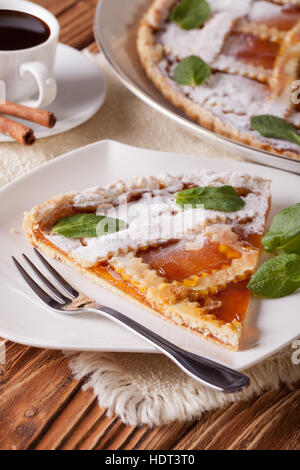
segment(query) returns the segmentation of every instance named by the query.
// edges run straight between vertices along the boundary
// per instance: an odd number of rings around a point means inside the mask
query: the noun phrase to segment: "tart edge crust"
[[[187,116],[202,126],[223,136],[250,146],[259,148],[266,151],[293,158],[300,160],[300,155],[291,151],[279,151],[270,144],[261,142],[246,132],[241,132],[223,121],[212,113],[198,104],[186,97],[178,91],[172,88],[157,66],[158,62],[163,58],[163,54],[162,45],[155,43],[154,35],[162,21],[166,19],[170,9],[176,0],[154,0],[150,7],[140,22],[137,34],[137,51],[142,65],[147,76],[159,90],[165,98],[178,108],[185,112]]]

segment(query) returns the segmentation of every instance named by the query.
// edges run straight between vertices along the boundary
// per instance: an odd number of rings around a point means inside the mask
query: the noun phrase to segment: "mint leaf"
[[[266,251],[270,252],[274,252],[279,245],[280,247],[281,234],[279,234],[269,231],[270,232],[266,233],[262,240],[263,246]]]
[[[188,30],[196,28],[202,26],[205,22],[211,15],[211,10],[209,5],[206,0],[183,0],[180,4],[174,7],[172,11],[170,16],[170,20],[175,22],[183,29]]]
[[[254,275],[247,287],[253,292],[258,295],[269,298],[279,298],[287,296],[294,292],[300,288],[300,256],[295,254],[282,254],[265,262]]]
[[[272,252],[276,250],[281,250],[287,253],[300,254],[300,202],[288,208],[283,210],[276,215],[271,225],[270,230],[262,239],[263,245],[266,251]]]
[[[192,55],[184,59],[175,67],[173,76],[175,81],[179,84],[184,85],[188,85],[194,87],[202,84],[211,74],[211,69],[209,65],[197,56]]]
[[[194,207],[200,204],[204,206],[205,209],[229,212],[234,212],[240,210],[245,204],[243,200],[239,196],[233,187],[226,185],[227,186],[213,187],[197,187],[184,190],[178,193],[176,199],[176,203],[184,208],[185,204]]]
[[[275,138],[289,141],[300,145],[300,136],[297,131],[295,127],[287,122],[283,119],[279,117],[265,114],[267,115],[263,115],[255,116],[251,118],[251,128],[259,132],[262,136],[271,138]]]
[[[97,215],[93,213],[82,213],[60,219],[52,228],[52,232],[69,238],[80,238],[101,236],[107,233],[112,233],[124,229],[126,225],[125,222],[107,217],[102,215]],[[97,227],[102,223],[100,229]],[[108,231],[109,228],[114,231]],[[111,222],[114,221],[114,224]]]
[[[299,260],[300,256],[298,255],[294,255],[298,257],[298,262],[296,268],[292,262],[288,263],[286,270],[287,270],[287,274],[289,279],[294,282],[299,284],[300,286],[300,258]]]

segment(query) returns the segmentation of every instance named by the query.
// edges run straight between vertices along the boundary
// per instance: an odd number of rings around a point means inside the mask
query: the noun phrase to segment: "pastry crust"
[[[271,142],[266,142],[257,138],[252,134],[234,127],[221,119],[212,112],[197,103],[188,97],[177,88],[172,85],[171,80],[164,76],[158,65],[164,58],[164,52],[162,44],[156,42],[155,36],[161,25],[167,18],[172,7],[176,2],[176,0],[155,0],[140,23],[137,36],[137,50],[142,65],[148,77],[160,91],[167,100],[183,111],[190,118],[206,128],[233,140],[270,152],[300,160],[300,154],[290,150],[279,150],[273,146]],[[258,36],[269,35],[277,42],[283,38],[282,34],[275,34],[274,30],[267,29],[260,26],[256,26]],[[244,66],[245,74],[251,77],[260,79],[260,71],[255,67],[252,72],[250,67]],[[272,77],[267,75],[265,70],[262,70],[262,81],[272,79]],[[240,28],[247,28],[247,23],[240,24]],[[277,3],[288,3],[283,1]]]

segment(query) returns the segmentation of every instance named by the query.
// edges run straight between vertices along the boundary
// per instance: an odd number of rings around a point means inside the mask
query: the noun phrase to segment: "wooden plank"
[[[42,6],[52,12],[55,16],[59,17],[62,13],[66,11],[77,3],[77,0],[30,0]]]
[[[20,367],[25,367],[26,364],[31,361],[34,361],[38,354],[39,349],[32,348],[28,346],[19,345],[19,344],[6,341],[6,360],[3,371],[2,382],[5,381],[5,384],[8,384],[10,380],[15,379],[18,375]]]
[[[33,0],[37,3],[51,11],[57,17],[61,27],[60,41],[78,49],[82,49],[94,41],[93,29],[93,25],[95,10],[97,4],[97,0],[47,0]]]
[[[118,442],[122,443],[126,438],[127,436],[131,434],[134,428],[124,425],[119,418],[115,418],[111,423],[110,428],[106,432],[102,434],[96,445],[94,446],[94,450],[109,450],[107,449],[116,450],[118,447]]]
[[[144,449],[145,450],[149,449],[164,450],[169,449],[172,445],[191,425],[191,423],[172,423],[172,425],[155,427],[151,429],[147,426],[139,427],[127,426],[122,423],[120,419],[117,419],[111,426],[108,432],[105,433],[94,448],[96,450],[116,450],[120,449],[125,450],[133,449],[138,450]]]
[[[123,425],[123,427],[120,431],[118,435],[115,435],[113,439],[108,443],[107,450],[131,450],[136,448],[138,444],[143,438],[149,430],[148,426],[144,425],[145,426],[135,427],[127,426]]]
[[[225,409],[207,413],[182,439],[180,439],[174,447],[174,450],[202,450],[243,449],[258,448],[263,445],[265,449],[283,448],[281,446],[287,446],[287,448],[293,448],[297,437],[298,427],[294,419],[290,415],[286,427],[286,431],[281,440],[278,440],[278,435],[283,427],[279,423],[285,419],[288,412],[287,408],[293,403],[295,409],[296,403],[294,393],[289,391],[287,387],[283,386],[278,390],[267,392],[257,399],[249,400],[249,402],[236,402]],[[277,415],[276,420],[273,414]],[[278,405],[282,403],[281,407]]]
[[[199,421],[197,421],[194,425],[182,439],[180,439],[174,447],[174,450],[201,450],[206,449],[215,438],[216,434],[225,435],[224,427],[229,424],[249,406],[249,402],[238,402],[230,406],[216,411],[207,412]]]
[[[80,1],[58,16],[61,27],[61,31],[60,40],[65,43],[73,47],[80,49],[87,47],[90,43],[94,42],[93,25],[95,10],[97,2],[96,0],[91,0],[87,1]]]
[[[135,449],[142,450],[147,450],[151,449],[160,450],[169,450],[191,427],[193,423],[189,422],[183,423],[176,422],[169,425],[155,427],[147,433],[145,435],[137,445]]]
[[[76,433],[76,429],[82,426],[82,422],[93,406],[95,405],[96,399],[91,391],[84,392],[80,390],[74,395],[72,399],[64,408],[42,437],[36,444],[35,449],[40,450],[59,449]]]
[[[74,433],[64,444],[60,449],[67,450],[73,449],[80,450],[93,450],[98,444],[110,431],[119,418],[115,417],[106,417],[106,410],[100,409],[96,403],[94,409],[85,416],[81,423],[80,427],[78,427]]]
[[[209,443],[213,436],[213,432],[212,428],[219,420],[219,425],[217,425],[221,430],[222,424],[221,419],[223,415],[227,412],[229,407],[226,407],[212,411],[206,412],[202,417],[195,421],[189,429],[180,437],[175,441],[171,447],[172,450],[193,450],[192,447],[196,450],[201,450],[205,447],[205,443]],[[246,406],[246,404],[242,404],[240,409],[244,409]],[[240,412],[237,409],[236,412]]]
[[[30,448],[34,443],[45,431],[80,386],[79,382],[72,379],[66,359],[60,352],[28,348],[15,344],[11,344],[7,351],[8,360],[4,367],[4,373],[1,377],[0,390],[0,449],[21,449]]]
[[[249,427],[233,441],[229,449],[233,450],[237,448],[261,450],[266,450],[270,449],[275,450],[300,450],[300,428],[299,424],[300,418],[300,390],[289,393],[280,400],[277,399],[275,403],[271,406],[266,405],[265,411],[261,412],[258,418],[252,421],[251,426]],[[268,394],[264,394],[260,401],[265,401]],[[256,402],[252,407],[252,413],[257,406]]]

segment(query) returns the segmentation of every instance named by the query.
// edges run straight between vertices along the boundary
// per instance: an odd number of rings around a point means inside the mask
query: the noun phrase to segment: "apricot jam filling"
[[[273,69],[274,63],[279,51],[280,45],[274,42],[267,40],[263,40],[250,34],[238,33],[232,33],[226,40],[223,50],[223,54],[227,56],[231,56],[239,60],[257,67],[262,67],[265,69]]]
[[[94,273],[114,287],[129,295],[136,300],[151,308],[151,306],[142,294],[130,284],[121,277],[110,265],[102,263],[103,264],[99,263],[98,265],[89,270]]]
[[[154,248],[149,248],[144,251],[140,250],[136,255],[142,258],[144,262],[154,269],[169,282],[186,280],[192,276],[199,276],[204,272],[208,273],[222,268],[231,264],[232,259],[241,257],[240,253],[224,245],[212,243],[207,238],[200,247],[191,242],[190,244],[185,240],[179,240],[167,243]]]
[[[107,263],[100,263],[88,269],[90,272],[95,274],[107,282],[114,287],[120,290],[126,294],[131,296],[136,300],[151,308],[150,304],[145,298],[143,294],[142,294],[126,281]],[[48,239],[44,237],[43,233],[39,229],[34,231],[35,236],[41,240],[43,244],[50,247],[55,247]],[[56,251],[60,251],[63,255],[64,254],[62,250],[55,246]]]
[[[214,315],[220,320],[226,323],[230,323],[235,320],[243,323],[247,312],[251,294],[250,290],[247,287],[248,281],[244,281],[242,282],[229,284],[225,290],[215,295],[211,296],[211,299],[221,304],[219,305],[221,306],[209,312]],[[146,306],[153,309],[151,305],[139,291],[126,281],[112,268],[107,264],[99,264],[98,266],[91,268],[91,271],[110,284]],[[204,299],[199,302],[200,308],[205,299]]]
[[[189,249],[189,245],[185,240],[173,241],[157,247],[148,248],[146,251],[140,250],[137,254],[146,263],[153,269],[154,269],[169,282],[178,281],[183,281],[194,276],[200,276],[204,273],[210,272],[221,269],[231,264],[232,260],[241,257],[241,254],[232,248],[225,245],[213,243],[206,239],[202,247],[199,248]],[[229,284],[226,289],[214,295],[208,297],[219,306],[215,309],[209,312],[214,315],[220,320],[226,322],[238,321],[243,323],[249,305],[251,294],[247,286],[249,280]],[[241,234],[241,239],[255,247],[259,248],[261,244],[261,237],[258,235],[251,235],[244,239]],[[207,297],[198,301],[200,307],[204,307]]]
[[[212,310],[210,313],[214,314],[218,319],[224,321],[225,323],[229,323],[236,320],[243,323],[247,312],[251,296],[251,291],[247,288],[248,280],[237,283],[232,283],[228,285],[226,289],[211,297],[214,301],[220,301],[220,307],[215,310]]]

